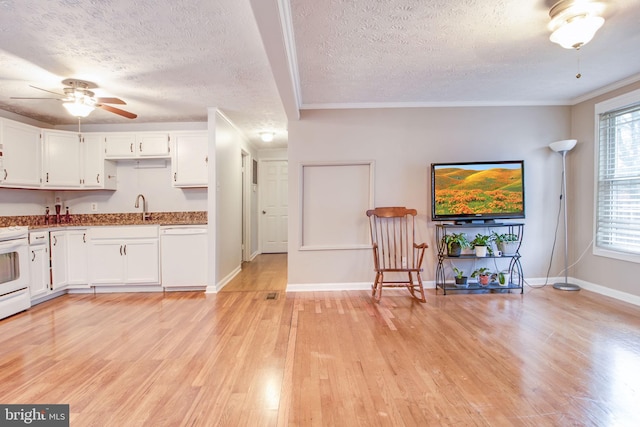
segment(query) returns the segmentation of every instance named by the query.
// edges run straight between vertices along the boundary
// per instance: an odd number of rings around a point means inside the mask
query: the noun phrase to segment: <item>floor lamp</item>
[[[549,148],[562,155],[562,186],[561,203],[563,204],[564,218],[564,263],[565,281],[561,283],[554,283],[553,288],[566,291],[580,291],[580,286],[568,282],[568,244],[567,213],[566,190],[566,156],[567,152],[574,148],[578,140],[572,139],[574,140],[563,140],[551,143]]]

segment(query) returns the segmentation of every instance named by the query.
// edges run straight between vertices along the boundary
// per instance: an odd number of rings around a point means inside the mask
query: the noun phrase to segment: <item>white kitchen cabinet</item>
[[[43,130],[43,187],[50,188],[77,188],[81,187],[82,181],[81,158],[81,138],[78,133],[66,131]]]
[[[25,188],[41,187],[41,155],[42,151],[41,136],[41,129],[6,119],[0,119],[0,186],[6,187]]]
[[[90,241],[89,264],[89,281],[91,285],[148,284],[159,284],[159,256],[158,227],[154,226],[140,227],[107,227],[93,228],[89,230]]]
[[[116,176],[117,167],[114,161],[105,160],[104,155],[104,134],[99,134],[88,133],[82,134],[83,164],[83,171],[82,188],[90,188],[116,190],[117,182]]]
[[[88,285],[89,281],[88,276],[88,258],[89,250],[88,248],[87,229],[72,229],[66,231],[67,239],[67,284],[70,286]]]
[[[59,231],[53,231],[50,233],[51,281],[51,288],[53,291],[63,289],[68,284],[68,271],[67,236],[66,231],[61,230]]]
[[[208,131],[185,131],[183,132],[172,132],[171,137],[173,146],[171,167],[172,165],[172,185],[175,187],[206,187],[208,183]]]
[[[30,247],[29,246],[30,264],[30,280],[29,287],[31,300],[47,295],[50,291],[50,267],[49,244],[49,231],[36,231],[29,233]]]
[[[105,134],[105,159],[130,159],[153,158],[170,158],[170,138],[168,133],[164,132],[149,132],[127,133],[112,132]]]

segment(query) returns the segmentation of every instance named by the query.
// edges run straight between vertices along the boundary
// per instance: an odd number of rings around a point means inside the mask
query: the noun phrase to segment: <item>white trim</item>
[[[627,78],[611,84],[600,88],[588,93],[572,99],[571,105],[576,105],[580,103],[598,96],[608,93],[612,91],[636,82],[640,81],[640,72]]]
[[[297,284],[287,284],[286,292],[312,292],[335,291],[351,291],[364,290],[371,291],[373,282],[373,277],[372,280],[368,282],[353,282],[331,283],[319,283]],[[435,281],[423,281],[423,288],[428,289],[435,289]]]
[[[219,291],[223,289],[230,281],[238,275],[241,271],[242,270],[241,265],[239,265],[219,282],[217,283],[216,287],[217,291]]]
[[[371,290],[372,282],[345,282],[343,283],[319,283],[297,284],[287,284],[286,292],[312,292],[335,291]],[[582,289],[612,298],[627,303],[640,306],[640,296],[635,295],[605,287],[600,285],[569,277],[569,283],[573,283],[580,286]],[[545,278],[529,278],[524,281],[534,286],[542,286],[545,282]],[[555,282],[564,281],[565,277],[550,278],[546,279],[547,285],[551,287]],[[435,281],[423,281],[423,287],[426,289],[435,289]],[[529,287],[525,284],[525,289],[535,290],[535,288]],[[567,291],[557,291],[561,293]]]
[[[437,102],[389,102],[353,103],[330,103],[304,104],[299,108],[303,110],[345,109],[363,109],[408,108],[437,108],[460,107],[496,107],[529,106],[566,106],[571,105],[570,100],[559,101],[464,101],[453,102],[449,101]]]
[[[300,162],[299,166],[298,185],[298,199],[299,231],[298,249],[301,251],[332,250],[371,249],[371,244],[326,245],[305,245],[304,240],[304,167],[359,166],[369,166],[369,196],[368,209],[373,209],[374,205],[375,183],[375,160],[366,160],[361,161],[311,162]]]
[[[592,235],[593,240],[592,253],[595,256],[610,258],[629,262],[640,263],[640,255],[627,253],[619,251],[601,248],[596,245],[596,239],[598,215],[599,162],[600,148],[600,114],[601,114],[640,102],[640,88],[619,96],[614,97],[595,104],[594,109],[594,151],[593,174],[594,178],[593,187],[593,212]]]
[[[573,278],[570,278],[569,282],[578,285],[582,288],[589,291],[602,295],[613,298],[617,300],[638,306],[640,306],[640,296],[631,294],[613,289],[600,285]]]
[[[296,102],[299,110],[302,103],[301,94],[301,88],[296,50],[294,31],[292,23],[290,1],[288,0],[278,0],[278,6],[283,36],[289,71],[292,81],[294,96]]]

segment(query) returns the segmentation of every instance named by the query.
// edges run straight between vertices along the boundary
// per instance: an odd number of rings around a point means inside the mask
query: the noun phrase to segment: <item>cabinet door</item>
[[[0,120],[0,143],[3,147],[2,152],[0,172],[0,185],[10,187],[27,188],[40,187],[41,183],[41,132],[39,128],[26,125],[8,120]]]
[[[172,155],[172,183],[174,187],[206,187],[208,182],[208,134],[205,130],[204,132],[182,133],[176,133],[172,134],[173,145],[174,149]]]
[[[80,138],[78,134],[74,132],[55,131],[43,130],[44,141],[43,186],[50,188],[79,188],[81,185],[81,173]]]
[[[135,134],[131,133],[110,133],[105,136],[105,158],[134,158],[136,154]]]
[[[169,135],[166,133],[140,133],[136,135],[136,140],[137,144],[136,147],[139,157],[169,157],[170,152],[169,147]]]
[[[126,241],[125,245],[126,261],[126,283],[134,283],[155,284],[159,284],[159,250],[158,239],[134,239]]]
[[[124,283],[124,245],[122,241],[105,239],[106,240],[92,240],[90,244],[89,267],[89,281],[91,285],[102,284],[120,284]]]
[[[48,245],[36,245],[30,247],[30,275],[31,279],[29,288],[31,299],[33,299],[45,295],[49,292],[50,280],[49,254]]]
[[[67,231],[68,261],[68,278],[67,283],[70,285],[85,285],[89,283],[88,276],[88,247],[86,230],[83,229],[79,230],[71,230]]]
[[[104,155],[104,135],[96,134],[83,134],[82,139],[82,148],[83,168],[82,172],[83,180],[83,188],[116,189],[116,166],[113,161],[105,160]]]
[[[52,290],[58,290],[67,285],[68,276],[67,275],[67,239],[66,232],[62,231],[50,232],[51,258],[51,272]]]

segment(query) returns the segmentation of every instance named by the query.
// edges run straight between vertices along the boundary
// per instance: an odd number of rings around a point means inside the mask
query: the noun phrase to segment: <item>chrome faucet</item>
[[[136,200],[134,208],[139,208],[139,202],[141,197],[142,199],[143,204],[142,213],[142,221],[144,221],[150,218],[150,214],[147,211],[147,205],[146,200],[143,194],[138,194]]]

